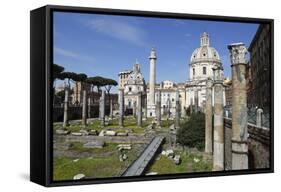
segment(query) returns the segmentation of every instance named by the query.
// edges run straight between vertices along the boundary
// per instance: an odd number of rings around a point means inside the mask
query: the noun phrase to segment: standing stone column
[[[212,153],[212,142],[213,144],[212,137],[212,116],[213,112],[212,107],[212,80],[210,79],[208,79],[206,85],[206,100],[205,117],[205,152],[208,153]]]
[[[144,119],[146,122],[147,118],[147,97],[145,94],[144,101]]]
[[[135,101],[133,101],[133,117],[136,118],[137,102]]]
[[[87,106],[87,97],[86,99],[87,94],[86,90],[83,90],[83,96],[82,111],[82,126],[84,126],[84,128],[87,124],[87,108],[86,110]]]
[[[141,127],[142,125],[142,93],[139,93],[137,100],[137,126]]]
[[[182,112],[181,113],[183,117],[186,117],[186,90],[184,90],[184,95],[182,107]]]
[[[65,93],[64,108],[64,113],[63,124],[63,128],[64,128],[69,125],[68,118],[68,111],[69,105],[68,107],[69,103],[69,88],[67,85],[65,88]]]
[[[247,65],[246,58],[247,49],[243,43],[237,43],[235,44],[227,45],[230,52],[231,66],[232,70],[232,170],[248,169],[248,151],[247,136],[248,138],[247,123],[248,119],[247,114],[247,98],[246,79],[245,74],[246,76],[246,69]]]
[[[110,101],[110,118],[113,119],[113,102],[111,98]]]
[[[214,141],[213,162],[213,170],[217,171],[224,170],[224,134],[223,113],[223,81],[221,75],[221,68],[220,66],[216,66],[213,68],[214,72]]]
[[[105,92],[106,91],[102,90],[102,94],[100,98],[100,114],[101,126],[104,127],[105,125]]]
[[[161,125],[161,91],[159,91],[157,97],[157,106],[156,104],[157,108],[156,112],[157,118],[157,126],[160,127]]]
[[[119,99],[118,97],[119,101],[119,127],[122,127],[120,128],[124,127],[124,91],[125,90],[121,89],[119,91]]]
[[[256,117],[256,123],[257,127],[262,127],[262,118],[263,110],[261,108],[257,109],[257,110],[256,114],[257,112]]]
[[[91,97],[89,94],[88,101],[88,109],[87,114],[88,112],[88,118],[91,118]]]
[[[198,88],[197,87],[193,88],[196,90],[194,90],[194,94],[195,108],[195,113],[198,113],[198,107],[199,109],[198,102]]]
[[[176,94],[176,105],[175,120],[175,129],[178,129],[180,126],[180,109],[179,96],[179,92],[177,89]]]

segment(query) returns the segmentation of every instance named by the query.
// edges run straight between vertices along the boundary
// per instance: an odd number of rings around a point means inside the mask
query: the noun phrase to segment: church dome
[[[216,49],[212,47],[210,47],[209,39],[209,35],[205,32],[204,32],[201,37],[201,46],[193,51],[193,52],[190,59],[191,64],[194,63],[205,61],[216,61],[220,63],[220,57]]]

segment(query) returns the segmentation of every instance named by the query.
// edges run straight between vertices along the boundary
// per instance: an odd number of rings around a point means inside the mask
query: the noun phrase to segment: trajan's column
[[[149,116],[155,116],[155,106],[156,108],[155,101],[155,92],[156,74],[156,59],[157,59],[155,50],[153,47],[150,52],[149,61],[150,59],[150,71],[149,88],[149,97],[148,108]]]

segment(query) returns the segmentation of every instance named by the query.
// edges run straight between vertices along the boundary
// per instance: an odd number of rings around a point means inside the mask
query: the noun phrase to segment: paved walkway
[[[153,139],[143,152],[141,154],[138,159],[133,162],[123,174],[122,176],[138,176],[142,174],[145,170],[145,169],[153,158],[157,151],[161,145],[164,139],[164,137],[160,136],[156,136],[158,137],[154,137]]]

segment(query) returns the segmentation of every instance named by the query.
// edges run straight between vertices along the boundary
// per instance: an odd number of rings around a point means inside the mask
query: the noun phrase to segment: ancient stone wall
[[[255,125],[248,123],[248,135],[249,133],[248,142],[248,146],[249,150],[248,155],[249,163],[249,169],[265,168],[269,168],[270,166],[270,130],[267,128],[262,127],[258,127]],[[230,118],[224,118],[225,136],[225,169],[230,171],[232,162],[231,161],[232,157],[231,156],[231,137],[232,132],[231,127],[232,123]]]

